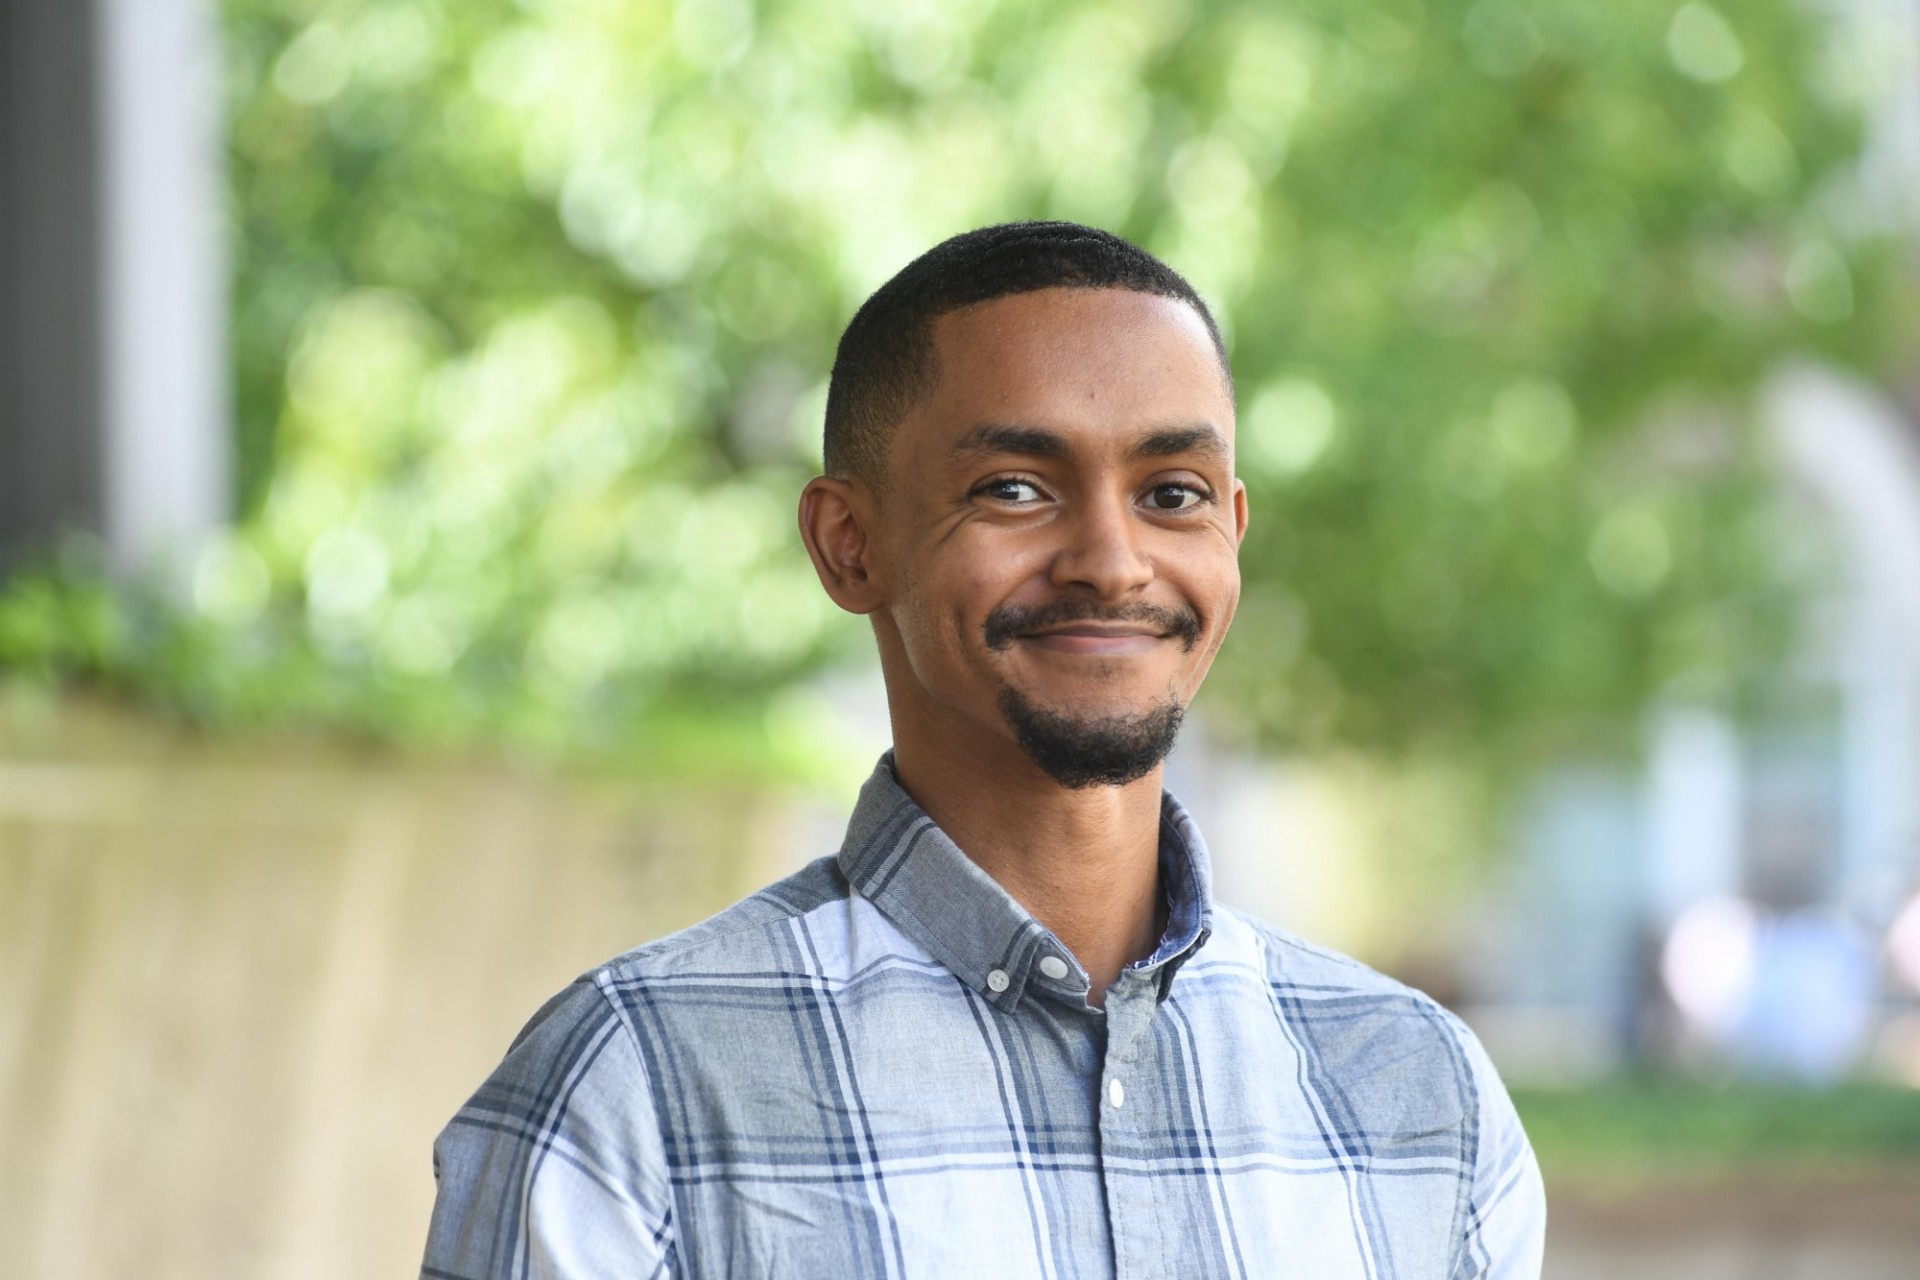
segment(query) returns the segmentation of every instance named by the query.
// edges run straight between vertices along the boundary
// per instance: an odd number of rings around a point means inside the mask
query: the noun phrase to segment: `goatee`
[[[1061,787],[1077,790],[1098,786],[1123,786],[1144,777],[1164,760],[1175,744],[1185,708],[1173,701],[1141,714],[1078,718],[1037,706],[1011,687],[1002,689],[999,706],[1027,755]]]

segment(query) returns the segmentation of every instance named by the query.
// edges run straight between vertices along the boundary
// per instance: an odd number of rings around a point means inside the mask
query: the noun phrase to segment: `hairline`
[[[882,473],[876,476],[865,475],[860,450],[846,466],[826,473],[830,478],[846,481],[860,479],[877,501],[882,501],[893,452],[892,443],[898,429],[939,385],[943,370],[935,330],[939,320],[1010,298],[1052,291],[1123,292],[1164,299],[1184,307],[1201,321],[1215,356],[1228,402],[1237,399],[1230,362],[1217,323],[1199,297],[1119,283],[1089,284],[1070,281],[1008,291],[994,296],[926,310],[919,314],[904,334],[913,362],[902,382],[909,392],[895,417],[876,432],[878,448],[864,460]]]

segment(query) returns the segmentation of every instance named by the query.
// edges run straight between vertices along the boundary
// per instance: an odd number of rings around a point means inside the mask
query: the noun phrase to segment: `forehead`
[[[1212,337],[1196,310],[1180,300],[1120,289],[1059,288],[1007,296],[940,316],[932,326],[940,373],[935,386],[907,421],[902,452],[923,453],[987,421],[1042,427],[1078,436],[1123,438],[1135,432],[1173,425],[1211,424],[1225,436],[1232,431],[1233,403]]]

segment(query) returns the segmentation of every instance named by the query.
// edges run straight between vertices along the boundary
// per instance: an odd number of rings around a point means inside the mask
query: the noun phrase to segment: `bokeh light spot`
[[[1564,388],[1557,382],[1542,379],[1518,382],[1498,394],[1491,408],[1491,428],[1505,460],[1522,467],[1540,467],[1553,463],[1564,454],[1574,438],[1577,417],[1575,406]]]
[[[230,536],[214,538],[200,554],[195,565],[192,584],[193,605],[201,615],[221,624],[242,624],[257,616],[269,598],[271,582],[267,567],[259,555],[243,542]]]
[[[272,75],[273,84],[285,97],[304,105],[315,106],[323,104],[337,96],[348,84],[352,71],[352,51],[343,33],[333,23],[322,21],[314,23],[293,40],[275,63]]]
[[[305,565],[309,607],[318,615],[336,618],[351,618],[367,613],[382,601],[389,584],[389,562],[386,548],[367,532],[350,527],[329,532],[315,543]]]
[[[1905,905],[1896,917],[1887,937],[1887,944],[1896,972],[1912,991],[1920,994],[1920,894],[1915,894]]]
[[[1704,83],[1720,83],[1737,74],[1745,62],[1744,49],[1736,33],[1719,10],[1701,0],[1693,0],[1676,13],[1668,31],[1667,49],[1675,67],[1688,77]]]
[[[1851,276],[1845,261],[1829,241],[1823,238],[1811,238],[1796,248],[1785,268],[1784,281],[1790,302],[1798,313],[1818,323],[1837,323],[1852,315],[1854,308],[1854,294]]]
[[[1283,480],[1292,478],[1312,467],[1325,453],[1335,438],[1338,422],[1334,400],[1319,383],[1305,376],[1290,376],[1269,384],[1256,394],[1240,422],[1238,450],[1244,469],[1258,477]]]
[[[1672,567],[1672,544],[1665,524],[1658,514],[1646,504],[1625,504],[1607,513],[1598,524],[1589,542],[1589,561],[1600,583],[1619,596],[1633,598],[1648,596],[1665,582]]]
[[[1693,903],[1676,917],[1661,953],[1661,975],[1677,1008],[1693,1025],[1717,1037],[1730,1032],[1745,1008],[1753,984],[1756,917],[1752,908],[1740,899],[1716,896]]]

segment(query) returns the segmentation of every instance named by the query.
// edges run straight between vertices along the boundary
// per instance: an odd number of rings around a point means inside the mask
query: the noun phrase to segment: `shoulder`
[[[1296,994],[1343,998],[1376,999],[1387,1003],[1408,1002],[1438,1010],[1442,1008],[1428,996],[1341,952],[1307,941],[1287,931],[1236,909],[1216,907],[1213,943],[1219,943],[1237,962],[1257,966],[1266,982]]]
[[[763,967],[769,955],[783,950],[791,922],[848,899],[850,889],[834,858],[818,859],[794,874],[759,891],[698,924],[634,948],[602,964],[585,976],[602,983],[667,975],[691,966],[721,970]]]
[[[580,1108],[597,1093],[626,1110],[647,1091],[634,1087],[649,1076],[647,1056],[626,994],[649,978],[701,970],[725,977],[750,971],[785,924],[843,896],[845,883],[831,859],[822,859],[699,924],[631,950],[583,974],[544,1003],[515,1036],[502,1062],[461,1113],[466,1119],[540,1123],[527,1109]]]
[[[603,1033],[610,1023],[621,1021],[619,1002],[610,996],[624,983],[667,974],[692,966],[737,971],[753,967],[769,948],[768,938],[796,918],[846,897],[846,883],[832,858],[823,858],[692,926],[636,947],[590,969],[545,1002],[515,1036],[508,1055],[543,1058],[564,1050],[575,1037]]]
[[[1469,1027],[1432,998],[1353,959],[1240,913],[1216,908],[1216,939],[1223,943],[1221,963],[1258,976],[1277,1021],[1301,1062],[1301,1077],[1343,1133],[1378,1157],[1393,1151],[1412,1152],[1433,1168],[1453,1168],[1459,1185],[1452,1231],[1451,1280],[1518,1280],[1539,1275],[1546,1207],[1538,1167],[1513,1104],[1490,1059]]]
[[[1538,1277],[1545,1210],[1538,1167],[1507,1090],[1476,1036],[1459,1018],[1430,997],[1355,960],[1240,913],[1215,909],[1224,962],[1258,975],[1276,1020],[1301,1062],[1301,1080],[1319,1097],[1343,1132],[1380,1153],[1391,1149],[1418,1150],[1422,1159],[1455,1169],[1461,1185],[1454,1226],[1454,1277]]]
[[[558,1251],[576,1261],[581,1274],[613,1275],[635,1265],[646,1275],[670,1245],[673,1212],[667,1159],[648,1071],[626,1016],[591,973],[551,997],[517,1035],[503,1059],[434,1140],[435,1200],[422,1275],[498,1277],[522,1274],[524,1256]]]
[[[1504,1099],[1504,1090],[1473,1033],[1459,1018],[1428,995],[1339,952],[1312,943],[1244,913],[1216,908],[1215,940],[1223,944],[1223,960],[1256,973],[1274,1012],[1291,1038],[1326,1077],[1358,1100],[1371,1096],[1395,1109],[1453,1112],[1471,1127],[1480,1121],[1490,1090]]]

